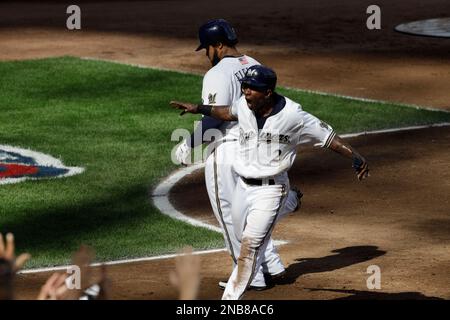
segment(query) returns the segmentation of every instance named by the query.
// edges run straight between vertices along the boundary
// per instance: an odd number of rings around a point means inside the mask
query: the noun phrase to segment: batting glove
[[[367,163],[364,158],[360,157],[353,157],[353,165],[352,165],[356,172],[358,180],[362,180],[368,177],[369,175],[369,167]]]
[[[184,139],[177,148],[175,155],[177,160],[180,164],[185,165],[191,164],[191,148],[187,145],[187,141],[185,140]]]

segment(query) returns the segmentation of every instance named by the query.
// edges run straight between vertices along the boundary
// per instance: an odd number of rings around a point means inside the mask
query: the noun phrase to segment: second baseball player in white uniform
[[[236,156],[239,133],[237,122],[220,121],[210,117],[204,117],[199,128],[193,134],[190,140],[182,142],[176,152],[178,160],[182,163],[187,163],[190,158],[190,152],[191,148],[203,143],[204,139],[198,137],[208,136],[208,129],[219,129],[212,133],[220,133],[220,137],[215,136],[215,141],[208,145],[210,152],[205,165],[205,180],[209,198],[215,216],[221,226],[227,248],[236,265],[240,250],[240,234],[235,235],[231,211],[233,194],[239,177],[232,168]],[[210,21],[199,28],[199,36],[201,44],[197,50],[206,49],[206,53],[213,66],[204,76],[202,91],[202,100],[204,104],[215,105],[230,105],[242,96],[240,80],[244,77],[248,68],[259,64],[256,60],[248,56],[240,54],[235,47],[237,37],[232,27],[224,19]],[[274,276],[282,274],[285,270],[271,238],[269,238],[261,265],[256,272],[251,284],[252,288],[259,290],[266,288],[264,273]],[[296,192],[290,191],[281,215],[294,211],[298,205],[298,196]],[[206,137],[207,141],[212,137]],[[235,221],[240,219],[235,217]],[[238,222],[240,226],[243,222]]]
[[[235,230],[241,237],[241,249],[237,265],[230,276],[222,298],[235,300],[241,298],[262,262],[265,247],[285,201],[289,184],[287,172],[294,162],[297,153],[296,149],[298,145],[308,143],[333,150],[352,160],[359,180],[368,176],[369,169],[366,161],[358,152],[336,135],[331,127],[314,116],[302,110],[301,105],[275,92],[276,74],[270,69],[259,64],[248,69],[245,77],[241,79],[243,96],[230,107],[220,107],[172,102],[172,105],[187,112],[200,113],[224,120],[238,120],[240,133],[239,142],[239,151],[234,164],[234,169],[239,176],[234,195],[232,213]]]

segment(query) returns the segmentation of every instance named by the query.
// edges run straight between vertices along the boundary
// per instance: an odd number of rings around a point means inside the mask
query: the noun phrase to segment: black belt
[[[265,185],[266,180],[267,182],[267,184],[270,185],[274,185],[276,184],[274,179],[251,179],[253,178],[248,179],[243,177],[241,177],[244,182],[248,185],[252,185],[261,186]]]

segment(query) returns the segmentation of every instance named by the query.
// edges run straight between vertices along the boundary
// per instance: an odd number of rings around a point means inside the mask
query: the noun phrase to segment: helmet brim
[[[244,84],[253,89],[255,89],[258,91],[264,91],[270,88],[268,86],[267,84],[263,84],[254,79],[250,78],[244,78],[239,80],[240,84],[241,82],[241,86]]]

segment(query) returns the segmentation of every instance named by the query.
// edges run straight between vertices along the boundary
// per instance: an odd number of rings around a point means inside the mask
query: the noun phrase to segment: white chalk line
[[[180,168],[161,181],[152,192],[151,197],[156,207],[164,214],[172,218],[185,222],[194,226],[201,227],[221,233],[221,228],[208,224],[184,215],[173,207],[169,200],[169,195],[170,191],[175,184],[187,175],[191,174],[197,170],[204,168],[205,163],[198,163],[191,166]],[[342,137],[347,138],[369,135],[398,132],[402,131],[423,129],[435,127],[441,127],[450,126],[450,123],[440,123],[436,124],[379,130],[339,135]],[[173,258],[181,254],[171,254],[123,260],[110,261],[101,263],[92,264],[91,266],[124,264],[129,263],[149,261]],[[83,59],[88,60],[101,61],[133,66],[141,68],[159,70],[165,69],[152,68],[147,66],[130,64],[116,61],[85,57]],[[21,271],[21,273],[31,273],[55,271],[67,269],[67,266],[54,267],[39,269],[32,269]],[[201,251],[195,251],[194,254],[206,254],[219,252],[227,250],[224,248],[211,250]],[[275,241],[275,245],[281,245],[289,243],[284,241]],[[164,70],[182,73],[182,72],[171,70]],[[360,98],[355,98],[355,100],[360,100]]]
[[[180,220],[195,226],[203,227],[216,232],[221,232],[220,228],[202,222],[184,215],[172,206],[168,198],[171,188],[179,181],[186,176],[204,167],[205,163],[199,163],[188,167],[184,167],[177,170],[160,182],[157,187],[153,190],[151,197],[155,205],[162,213],[175,219]],[[349,134],[339,135],[344,138],[349,138],[367,135],[371,135],[423,129],[435,127],[443,127],[450,126],[450,123],[435,124],[420,126],[415,126],[382,130],[369,131]],[[171,259],[183,254],[168,254],[166,255],[154,256],[131,259],[118,260],[92,264],[92,266],[109,265],[115,265],[131,263],[152,261],[166,259]],[[46,268],[30,269],[21,271],[18,273],[27,274],[65,270],[70,266],[58,266]],[[224,248],[216,249],[200,251],[194,251],[193,254],[198,255],[222,252],[227,250]],[[287,241],[275,241],[275,245],[280,245],[287,244]]]
[[[133,263],[153,261],[167,259],[171,259],[179,256],[186,255],[182,253],[178,253],[176,254],[169,254],[157,256],[146,257],[140,258],[119,260],[92,264],[89,266],[96,267],[106,265],[110,266],[111,265],[116,265]],[[71,266],[69,265],[65,266],[62,266],[43,268],[23,270],[18,272],[20,274],[29,274],[46,272],[50,272],[66,270]],[[218,249],[214,249],[199,251],[195,251],[191,254],[196,255],[202,255],[206,254],[217,253],[226,251],[226,248],[220,248]]]
[[[299,92],[316,94],[318,95],[334,97],[341,98],[357,101],[372,103],[385,104],[390,104],[398,106],[414,108],[415,109],[421,109],[431,111],[439,112],[450,113],[450,110],[440,109],[427,106],[421,106],[417,105],[398,102],[393,102],[382,100],[378,100],[372,99],[339,94],[313,90],[302,89],[284,86],[283,88]],[[147,69],[159,71],[165,71],[188,75],[202,75],[197,73],[177,70],[168,68],[149,66],[143,65],[141,64],[129,63],[115,60],[99,58],[91,57],[80,57],[80,59],[85,60],[92,61],[107,62],[121,65],[125,65],[139,68],[143,69]]]
[[[450,126],[450,123],[444,122],[446,123],[439,123],[426,125],[412,126],[396,128],[388,129],[375,130],[371,131],[367,131],[355,133],[345,134],[339,135],[340,137],[345,138],[350,138],[368,135],[372,135],[381,134],[391,133],[416,130],[433,128]]]
[[[156,207],[163,213],[171,218],[183,221],[197,227],[203,227],[210,230],[221,233],[221,229],[219,227],[205,223],[195,219],[189,217],[183,214],[177,210],[173,207],[169,200],[169,195],[170,191],[175,184],[186,176],[192,173],[197,170],[204,168],[205,164],[204,163],[201,163],[190,166],[181,168],[177,170],[164,179],[152,192],[151,196]]]
[[[221,233],[221,229],[215,226],[207,224],[185,215],[174,208],[169,200],[170,191],[177,182],[197,170],[204,168],[205,163],[199,163],[191,166],[180,168],[161,181],[153,191],[151,196],[156,207],[164,214],[176,219],[190,224],[196,226],[204,227],[210,230],[216,231]],[[397,132],[424,129],[428,128],[450,126],[450,123],[442,123],[438,124],[435,124],[419,126],[414,126],[399,128],[361,132],[339,135],[344,138],[350,138],[368,135],[372,135]]]
[[[334,93],[330,93],[319,91],[303,89],[296,88],[290,87],[283,87],[283,88],[299,92],[315,94],[323,96],[327,96],[339,98],[370,103],[374,103],[386,105],[391,105],[404,107],[413,108],[419,110],[425,110],[429,111],[438,112],[450,113],[450,110],[440,109],[427,106],[421,106],[413,104],[407,104],[399,102],[394,102],[383,100],[378,100],[366,98],[343,95]]]
[[[91,61],[106,62],[134,67],[142,69],[147,69],[159,71],[164,71],[177,73],[187,75],[194,75],[201,76],[201,74],[199,73],[190,72],[186,71],[178,70],[168,68],[160,67],[149,66],[140,64],[125,62],[109,59],[98,58],[92,57],[76,57],[84,60]]]

